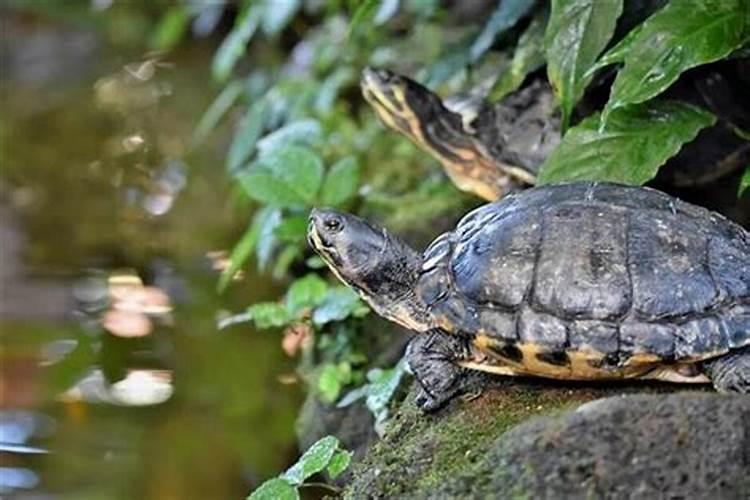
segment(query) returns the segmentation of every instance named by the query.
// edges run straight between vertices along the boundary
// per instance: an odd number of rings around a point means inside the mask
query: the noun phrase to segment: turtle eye
[[[337,233],[343,229],[343,223],[337,218],[333,217],[324,221],[324,226],[328,232],[333,233]]]

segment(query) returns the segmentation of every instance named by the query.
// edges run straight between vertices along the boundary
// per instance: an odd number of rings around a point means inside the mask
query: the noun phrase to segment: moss
[[[352,475],[355,479],[346,489],[344,498],[383,498],[396,497],[423,498],[432,497],[434,492],[447,481],[458,476],[469,477],[474,484],[491,481],[482,460],[497,438],[517,424],[535,415],[552,415],[584,402],[612,394],[613,389],[602,386],[559,384],[537,380],[520,381],[493,377],[488,379],[481,395],[455,398],[447,407],[433,414],[424,414],[413,404],[414,394],[412,390],[395,414],[387,427],[385,436],[373,446],[363,460],[355,464]],[[631,386],[619,385],[614,388],[619,393],[645,389],[643,385]],[[526,493],[520,490],[514,493],[514,498],[527,498]]]

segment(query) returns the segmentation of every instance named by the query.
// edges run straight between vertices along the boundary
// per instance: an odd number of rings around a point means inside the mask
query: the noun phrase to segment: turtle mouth
[[[363,95],[368,102],[374,106],[390,114],[399,114],[403,112],[403,106],[394,89],[404,87],[400,77],[386,70],[369,68],[365,68],[362,73],[361,84]]]
[[[338,251],[334,244],[327,238],[319,232],[317,227],[313,220],[309,221],[307,233],[307,239],[309,246],[315,250],[325,260],[332,263],[340,262],[340,259]]]

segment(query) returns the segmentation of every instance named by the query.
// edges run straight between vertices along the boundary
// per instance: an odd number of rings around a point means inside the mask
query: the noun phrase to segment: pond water
[[[246,275],[225,294],[216,293],[217,268],[250,219],[247,208],[233,196],[223,167],[226,138],[220,131],[206,144],[191,148],[193,127],[217,91],[210,81],[209,66],[214,47],[195,43],[166,59],[115,51],[91,32],[16,18],[4,25],[2,85],[0,207],[1,280],[0,311],[0,496],[19,498],[242,498],[263,479],[276,473],[296,455],[294,420],[303,393],[293,382],[294,363],[281,352],[279,336],[242,327],[219,331],[215,326],[219,316],[279,293],[265,276]]]

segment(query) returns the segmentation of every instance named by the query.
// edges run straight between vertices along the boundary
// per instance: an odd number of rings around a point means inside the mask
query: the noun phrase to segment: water
[[[166,60],[138,52],[116,51],[93,33],[80,29],[12,17],[2,28],[13,31],[3,38],[0,201],[1,291],[0,304],[0,495],[21,498],[242,498],[261,480],[278,472],[295,456],[294,421],[303,391],[289,383],[295,364],[281,353],[279,336],[241,326],[218,332],[215,324],[222,311],[238,312],[251,302],[278,296],[268,277],[247,275],[222,296],[214,291],[224,251],[238,238],[249,220],[248,208],[233,198],[223,167],[228,129],[216,132],[208,143],[191,149],[190,139],[195,123],[216,92],[208,75],[213,46],[194,43]]]

